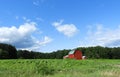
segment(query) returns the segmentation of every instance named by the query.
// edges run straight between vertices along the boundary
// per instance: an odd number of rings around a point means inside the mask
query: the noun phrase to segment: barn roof
[[[75,50],[72,50],[68,53],[70,54],[74,54]]]

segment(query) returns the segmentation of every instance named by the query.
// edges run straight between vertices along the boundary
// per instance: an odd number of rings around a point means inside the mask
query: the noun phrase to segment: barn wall
[[[69,54],[69,58],[74,58],[74,54]]]
[[[82,52],[78,50],[76,50],[74,54],[75,59],[78,59],[76,60],[82,59]]]

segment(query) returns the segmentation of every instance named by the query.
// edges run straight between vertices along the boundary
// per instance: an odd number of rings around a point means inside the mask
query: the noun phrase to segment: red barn
[[[73,50],[71,51],[70,51],[68,55],[64,56],[64,58],[68,58],[72,59],[81,60],[82,58],[82,52],[79,50]]]

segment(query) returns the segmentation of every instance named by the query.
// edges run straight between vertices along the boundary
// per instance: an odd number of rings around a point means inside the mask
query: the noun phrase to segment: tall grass
[[[28,59],[30,60],[24,59],[20,59],[22,60],[0,60],[0,77],[120,77],[120,60],[108,60],[102,59],[86,60],[66,60],[50,59]]]

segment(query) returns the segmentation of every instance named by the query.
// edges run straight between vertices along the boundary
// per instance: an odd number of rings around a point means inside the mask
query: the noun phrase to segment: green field
[[[102,59],[86,60],[64,60],[60,59],[62,60],[56,59],[28,59],[30,60],[26,59],[17,59],[19,60],[15,59],[17,60],[0,60],[0,77],[120,77],[120,62],[119,58],[118,60],[110,60]]]

